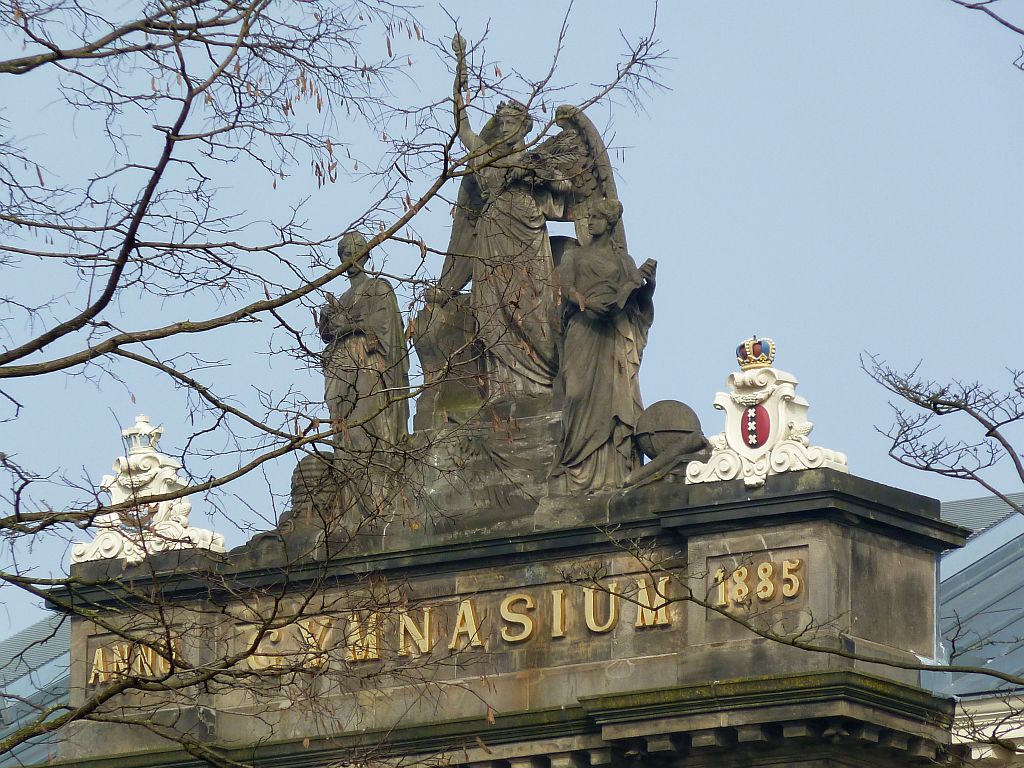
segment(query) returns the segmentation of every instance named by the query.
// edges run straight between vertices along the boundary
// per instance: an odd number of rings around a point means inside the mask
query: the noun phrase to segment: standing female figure
[[[458,64],[454,89],[455,119],[459,136],[469,153],[468,166],[476,181],[483,204],[464,242],[470,247],[469,262],[463,259],[457,275],[450,273],[442,277],[442,294],[452,295],[472,279],[471,303],[484,353],[489,394],[517,396],[550,393],[557,370],[557,302],[553,279],[554,267],[546,220],[561,216],[563,207],[544,183],[539,181],[530,168],[524,141],[533,124],[525,107],[516,101],[503,102],[478,136],[470,126],[462,93],[466,83],[465,41],[458,35],[452,41]]]
[[[333,426],[340,431],[335,443],[355,458],[374,449],[392,452],[408,433],[408,359],[402,320],[394,291],[386,279],[369,277],[363,269],[369,254],[365,238],[356,231],[344,235],[338,246],[340,260],[352,262],[347,272],[352,287],[339,297],[328,294],[328,303],[319,314],[319,332],[326,346],[321,356],[325,379],[325,397]],[[360,457],[363,462],[374,461],[370,455]],[[375,461],[382,461],[379,454]]]
[[[592,241],[566,253],[559,266],[558,275],[563,297],[564,339],[560,374],[564,387],[561,434],[549,482],[554,493],[591,492],[619,487],[640,463],[633,436],[642,407],[639,384],[639,369],[653,315],[656,261],[649,259],[638,269],[624,247],[624,238],[616,236],[621,224],[622,205],[614,199],[591,203],[587,221]]]

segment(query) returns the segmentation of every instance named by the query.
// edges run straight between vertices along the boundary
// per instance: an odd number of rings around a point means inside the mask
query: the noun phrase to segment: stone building
[[[471,551],[470,564],[493,563],[490,588],[480,582],[480,567],[446,566],[464,580],[475,578],[473,610],[464,611],[465,628],[493,617],[495,583],[510,615],[537,616],[526,639],[527,624],[506,622],[484,640],[471,681],[490,674],[501,697],[482,697],[471,707],[460,687],[462,718],[445,716],[445,706],[426,707],[377,744],[360,728],[356,734],[322,732],[300,749],[294,739],[257,748],[255,765],[287,764],[300,757],[309,765],[325,765],[372,745],[390,754],[460,764],[631,764],[668,761],[677,765],[777,763],[794,749],[830,764],[897,764],[934,747],[931,761],[980,766],[1020,766],[1021,691],[979,675],[903,671],[781,647],[683,603],[657,604],[682,582],[667,569],[635,569],[628,581],[644,582],[631,596],[621,589],[613,627],[610,593],[597,591],[574,605],[565,593],[586,583],[559,581],[582,553],[590,563],[612,544],[643,534],[706,550],[711,545],[735,553],[753,538],[776,561],[802,562],[788,574],[802,580],[792,603],[773,606],[777,617],[810,612],[808,597],[820,600],[809,565],[822,548],[833,566],[827,576],[835,589],[842,570],[873,599],[866,602],[847,592],[852,617],[836,634],[841,649],[867,648],[894,657],[923,648],[905,641],[906,625],[891,614],[866,631],[864,610],[881,594],[869,579],[851,578],[857,541],[901,550],[910,538],[910,550],[922,552],[920,530],[907,537],[912,509],[902,509],[903,529],[881,524],[882,514],[916,504],[917,521],[928,520],[935,503],[830,471],[776,477],[752,494],[737,481],[676,488],[667,499],[646,494],[643,514],[629,514],[621,502],[595,521],[625,524],[619,536],[602,535],[582,516],[571,526],[504,540],[454,544],[448,554]],[[1015,567],[1024,538],[1022,518],[993,496],[943,504],[941,519],[973,532],[962,549],[949,550],[940,562],[937,661],[992,668],[1020,676],[1019,639],[1024,607]],[[71,619],[56,614],[0,643],[3,693],[24,698],[24,704],[6,700],[0,739],[13,732],[37,707],[67,701]],[[83,748],[83,740],[56,733],[17,748],[0,765],[33,765],[68,757]],[[94,746],[92,759],[73,758],[73,764],[122,765],[126,759],[113,741]],[[174,752],[158,747],[131,755],[132,765],[164,765]],[[213,745],[233,736],[210,728],[219,719],[206,717],[205,737]],[[807,559],[788,546],[794,535],[807,542]],[[409,569],[425,552],[400,548]],[[561,600],[564,625],[560,637],[551,623]],[[235,718],[233,739],[254,735]],[[675,510],[666,502],[683,494],[688,504]],[[907,710],[914,704],[918,720],[912,732]],[[923,701],[935,708],[930,718],[921,718]],[[447,634],[432,639],[437,646],[449,642]],[[781,536],[787,546],[775,547],[772,537]],[[952,739],[942,734],[953,718]],[[884,578],[903,570],[881,568]],[[383,641],[377,655],[389,652]]]

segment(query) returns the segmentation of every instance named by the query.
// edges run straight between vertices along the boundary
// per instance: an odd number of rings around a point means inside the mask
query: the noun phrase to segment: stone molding
[[[715,683],[717,697],[707,699],[708,685],[585,698],[575,707],[495,715],[493,723],[483,717],[310,740],[274,742],[243,750],[218,749],[225,757],[257,761],[264,768],[292,766],[300,756],[303,765],[327,768],[371,746],[380,765],[400,764],[452,768],[623,768],[653,764],[774,766],[785,765],[820,766],[839,756],[853,761],[840,764],[869,766],[958,765],[962,748],[948,744],[952,703],[917,689],[855,672],[752,678]],[[76,761],[77,768],[199,768],[201,762],[180,752],[156,751]],[[216,719],[216,713],[208,710],[204,717]],[[699,720],[685,720],[696,713]]]

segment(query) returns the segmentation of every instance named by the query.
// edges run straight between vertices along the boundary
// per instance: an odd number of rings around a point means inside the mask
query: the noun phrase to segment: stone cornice
[[[629,693],[580,698],[580,702],[589,716],[600,725],[730,710],[739,710],[776,705],[783,696],[787,704],[819,703],[825,700],[841,698],[909,717],[931,721],[943,728],[952,724],[954,705],[951,699],[938,699],[926,690],[854,671],[837,671],[783,676],[769,676]]]
[[[926,691],[857,672],[846,671],[743,679],[618,695],[582,697],[579,706],[496,715],[492,724],[484,716],[320,739],[279,741],[244,750],[212,748],[229,759],[253,761],[262,768],[290,767],[298,759],[312,768],[350,761],[368,749],[376,763],[400,756],[415,764],[475,768],[507,768],[512,764],[540,768],[594,768],[623,764],[623,757],[632,754],[700,756],[706,750],[755,744],[784,753],[788,750],[847,749],[853,744],[881,749],[895,758],[891,765],[937,758],[948,751],[948,728],[953,716],[953,701],[934,697]],[[85,768],[197,768],[204,764],[179,750],[138,753],[52,765]],[[678,717],[728,712],[732,722],[686,730]],[[835,701],[847,706],[828,717],[822,704]],[[796,715],[805,706],[808,716]]]
[[[842,524],[869,529],[936,551],[962,546],[970,531],[940,519],[937,500],[828,469],[816,469],[771,476],[763,487],[755,489],[746,488],[740,480],[692,486],[686,507],[656,512],[664,528],[676,530],[680,533],[722,531],[826,518]]]

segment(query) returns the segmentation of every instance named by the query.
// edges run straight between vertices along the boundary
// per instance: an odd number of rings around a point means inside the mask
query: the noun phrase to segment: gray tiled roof
[[[939,594],[940,631],[952,664],[997,670],[1024,678],[1024,568],[1020,565],[1024,556],[1024,534],[1019,526],[1011,526],[1007,520],[998,528],[991,529],[985,536],[1001,536],[1000,531],[1004,531],[1005,540],[995,542],[994,548],[984,547],[976,560],[941,582]],[[989,676],[973,674],[957,674],[948,677],[940,692],[945,694],[972,695],[1019,687]]]
[[[67,664],[70,645],[70,622],[66,616],[53,614],[0,642],[0,691],[12,695],[0,697],[0,740],[7,738],[39,717],[39,713],[52,705],[67,701],[69,694]],[[0,768],[47,763],[59,754],[60,731],[54,731],[28,740],[0,756]],[[43,675],[39,672],[52,662],[51,666]]]
[[[70,622],[67,616],[53,614],[0,642],[0,686],[4,686],[60,656],[69,652],[70,644]]]
[[[942,503],[941,510],[942,519],[970,529],[975,535],[1015,513],[1013,508],[996,496],[985,496]],[[1006,494],[1014,503],[1024,506],[1024,492]]]

